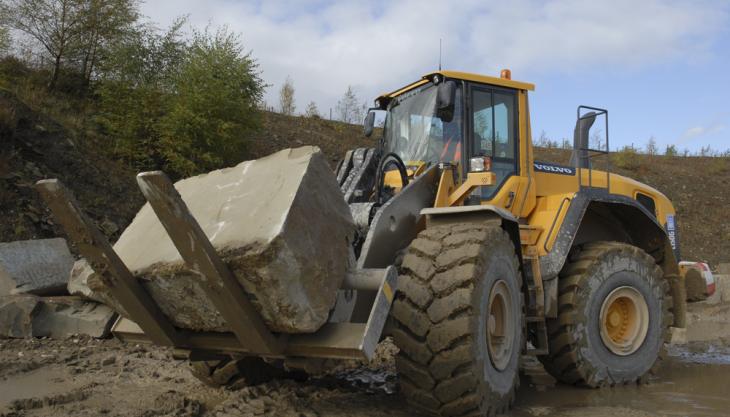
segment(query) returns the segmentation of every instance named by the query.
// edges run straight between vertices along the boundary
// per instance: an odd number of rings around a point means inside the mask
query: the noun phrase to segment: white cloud
[[[719,132],[725,129],[726,127],[724,124],[716,123],[708,126],[697,126],[689,128],[683,132],[684,133],[680,136],[679,143],[687,142],[699,137]]]
[[[189,13],[191,23],[199,27],[224,24],[243,35],[244,44],[259,61],[265,80],[271,85],[265,99],[272,105],[276,104],[278,89],[289,74],[293,78],[299,111],[312,99],[324,113],[334,106],[348,85],[353,85],[361,97],[370,100],[380,93],[396,88],[437,67],[439,38],[443,38],[445,68],[496,74],[499,68],[510,67],[518,80],[535,74],[629,67],[636,69],[662,65],[673,60],[697,60],[705,57],[716,34],[728,21],[727,3],[708,1],[675,2],[666,0],[565,1],[547,2],[532,0],[499,1],[471,0],[459,2],[403,0],[371,4],[366,2],[326,1],[293,2],[283,1],[238,2],[223,0],[156,0],[142,5],[143,13],[164,26],[177,16]]]

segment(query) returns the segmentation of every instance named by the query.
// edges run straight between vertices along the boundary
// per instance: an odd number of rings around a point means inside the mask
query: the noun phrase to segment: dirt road
[[[381,346],[377,361],[336,374],[301,382],[285,379],[236,391],[215,390],[202,385],[189,374],[185,363],[171,358],[169,350],[144,345],[128,346],[117,341],[75,338],[66,340],[0,340],[0,416],[122,416],[126,417],[175,416],[316,416],[352,417],[367,416],[414,416],[398,393],[392,357],[394,348],[387,344]],[[695,341],[683,347],[671,346],[661,372],[646,385],[593,390],[553,384],[550,378],[528,363],[513,415],[523,417],[554,416],[725,416],[730,408],[730,305],[711,306],[691,305],[689,335]]]

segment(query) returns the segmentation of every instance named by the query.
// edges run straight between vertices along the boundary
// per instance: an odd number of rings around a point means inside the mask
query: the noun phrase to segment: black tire
[[[401,391],[410,404],[426,414],[439,416],[494,415],[505,411],[512,405],[519,380],[518,374],[520,353],[523,347],[523,308],[522,279],[513,243],[497,221],[484,224],[468,224],[446,225],[425,229],[411,244],[403,260],[397,296],[392,309],[394,342],[399,349],[396,359]],[[512,340],[503,351],[501,370],[492,362],[497,356],[491,354],[487,340],[487,305],[497,286],[507,289],[505,317],[511,317],[510,331],[504,333]]]
[[[237,389],[246,386],[256,385],[267,382],[284,374],[283,370],[268,363],[262,359],[257,357],[249,357],[235,358],[228,356],[222,356],[205,360],[196,360],[193,358],[188,362],[192,375],[205,384],[212,387],[221,388]]]
[[[586,244],[571,253],[571,258],[561,272],[559,279],[559,302],[557,319],[548,320],[549,344],[549,354],[540,358],[548,372],[561,382],[592,387],[609,386],[641,382],[645,376],[656,370],[665,354],[665,345],[669,337],[669,328],[672,322],[672,299],[669,284],[653,258],[641,249],[627,244],[615,242],[595,242]],[[645,299],[648,322],[645,337],[638,338],[633,352],[628,351],[618,354],[610,350],[602,339],[600,313],[605,299],[615,290],[627,287],[637,292]]]

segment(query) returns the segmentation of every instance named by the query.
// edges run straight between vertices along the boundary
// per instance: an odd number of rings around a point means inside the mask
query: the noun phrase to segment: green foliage
[[[162,168],[175,177],[186,176],[234,164],[243,159],[246,132],[258,126],[258,112],[256,107],[262,98],[264,86],[259,76],[256,61],[244,51],[239,38],[226,30],[194,32],[191,42],[182,41],[181,31],[184,21],[179,19],[164,35],[145,27],[128,42],[118,47],[114,57],[103,65],[104,78],[100,84],[101,114],[98,120],[114,142],[115,152],[138,170]]]
[[[195,33],[181,68],[175,79],[175,93],[171,98],[170,110],[161,121],[163,151],[168,169],[179,174],[188,175],[238,163],[243,158],[245,146],[245,134],[259,125],[257,106],[263,95],[263,83],[258,74],[258,65],[249,53],[245,53],[238,36],[223,29],[212,34],[208,31]]]
[[[675,145],[667,145],[666,147],[665,154],[666,156],[670,156],[673,157],[678,155],[678,151]]]
[[[636,149],[632,147],[624,146],[620,151],[616,152],[611,155],[612,159],[612,163],[621,168],[629,170],[634,171],[641,167],[641,157],[638,153]]]

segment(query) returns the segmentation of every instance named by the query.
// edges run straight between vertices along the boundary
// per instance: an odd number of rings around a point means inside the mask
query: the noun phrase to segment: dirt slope
[[[76,144],[70,140],[70,135],[54,121],[32,112],[14,98],[0,93],[0,106],[12,106],[18,126],[14,135],[10,135],[0,124],[0,210],[4,221],[0,223],[0,241],[4,241],[55,236],[59,233],[31,186],[37,179],[55,177],[62,179],[75,193],[83,206],[113,241],[131,220],[143,201],[134,181],[134,172],[95,149],[104,144]],[[614,171],[646,183],[665,193],[674,203],[678,211],[679,237],[684,259],[708,261],[712,264],[730,261],[730,222],[726,221],[726,207],[730,206],[730,158],[672,157],[639,155],[623,167],[614,167]],[[245,160],[267,155],[283,148],[308,144],[320,146],[334,166],[349,148],[375,146],[375,140],[363,137],[361,127],[327,120],[285,116],[265,111],[261,129],[251,136],[248,151],[239,158]],[[537,159],[566,163],[570,155],[565,150],[537,148]]]

